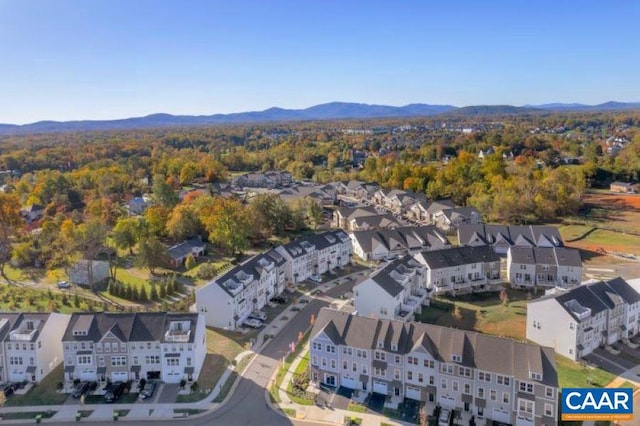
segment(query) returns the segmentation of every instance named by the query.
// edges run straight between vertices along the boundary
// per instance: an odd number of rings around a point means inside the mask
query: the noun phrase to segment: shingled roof
[[[324,308],[320,312],[311,333],[312,338],[326,330],[331,330],[325,335],[337,345],[345,345],[368,350],[378,348],[378,342],[383,342],[384,351],[407,354],[421,346],[437,360],[443,362],[452,362],[452,355],[461,356],[460,365],[514,377],[519,380],[534,381],[530,376],[530,372],[542,373],[542,378],[539,382],[549,386],[558,387],[558,381],[553,348],[457,329],[428,324],[377,319],[352,315],[345,312]],[[396,346],[397,350],[392,350],[392,345]]]

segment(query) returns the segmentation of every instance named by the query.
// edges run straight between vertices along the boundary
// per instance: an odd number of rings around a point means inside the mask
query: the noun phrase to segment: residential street
[[[262,426],[294,424],[305,425],[312,425],[317,423],[295,420],[282,416],[271,409],[266,400],[266,387],[279,363],[287,352],[291,342],[296,341],[300,331],[305,332],[310,326],[310,320],[312,313],[316,318],[320,309],[330,305],[326,298],[313,300],[293,318],[289,322],[276,336],[268,342],[261,352],[248,367],[228,402],[217,410],[204,415],[181,420],[156,418],[148,420],[127,421],[126,417],[119,420],[118,424],[142,426],[154,426],[160,421],[179,421],[181,425],[257,425]],[[324,295],[333,298],[337,298],[350,291],[358,280],[353,280],[341,285],[330,288]],[[68,424],[61,422],[51,422],[44,420],[49,424]]]

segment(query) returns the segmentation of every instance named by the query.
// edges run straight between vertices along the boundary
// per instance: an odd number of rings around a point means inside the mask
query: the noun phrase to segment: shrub
[[[187,270],[193,269],[197,264],[197,262],[193,254],[189,254],[186,259],[185,262],[185,266]]]
[[[210,263],[204,263],[206,264],[202,264],[198,271],[197,270],[196,276],[198,279],[209,280],[214,278],[217,272],[215,267]]]

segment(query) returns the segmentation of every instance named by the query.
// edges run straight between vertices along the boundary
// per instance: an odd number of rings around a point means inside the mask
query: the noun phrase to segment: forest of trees
[[[387,188],[402,188],[425,193],[432,199],[451,197],[460,205],[471,205],[480,210],[488,221],[518,223],[549,221],[579,212],[583,192],[590,186],[603,185],[614,179],[637,181],[640,176],[640,114],[636,112],[613,113],[578,113],[448,119],[445,127],[439,118],[242,125],[137,131],[64,133],[0,137],[0,165],[4,184],[0,196],[0,276],[9,261],[18,266],[67,267],[79,258],[113,257],[115,248],[135,254],[139,264],[152,270],[163,265],[166,246],[200,234],[226,254],[242,253],[255,243],[317,225],[322,212],[315,203],[301,202],[290,205],[273,195],[259,195],[250,204],[240,197],[218,197],[211,185],[229,181],[234,173],[259,170],[287,170],[297,179],[311,179],[318,182],[357,179],[376,182]],[[129,216],[125,207],[131,198],[150,193],[154,202],[141,217]],[[38,204],[44,208],[43,218],[25,224],[19,208]],[[616,156],[606,154],[606,140],[613,135],[629,142]],[[208,190],[180,195],[180,191],[196,186]],[[562,158],[579,158],[578,165],[563,165]],[[476,154],[489,148],[495,152],[482,159]],[[460,132],[463,127],[475,129],[470,132]]]

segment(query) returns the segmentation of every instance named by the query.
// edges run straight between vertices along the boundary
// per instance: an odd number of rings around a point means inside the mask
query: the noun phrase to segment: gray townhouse
[[[562,247],[509,247],[507,254],[507,268],[509,280],[511,287],[525,289],[557,287],[567,288],[581,284],[582,278],[582,261],[578,250]]]
[[[489,246],[463,246],[438,250],[422,251],[414,256],[417,261],[426,266],[426,287],[429,291],[433,291],[435,295],[444,294],[458,295],[472,293],[491,291],[497,291],[502,289],[502,280],[500,274],[500,258]]]
[[[426,403],[429,410],[437,405],[455,410],[458,415],[457,422],[468,423],[472,416],[476,425],[509,424],[521,426],[558,425],[558,379],[553,348],[462,330],[427,324],[370,318],[324,308],[320,312],[311,332],[310,343],[310,372],[312,382],[318,385],[349,388],[385,396],[387,400],[399,402],[406,398]]]
[[[589,354],[596,348],[620,341],[624,343],[630,338],[638,334],[640,321],[640,294],[621,277],[607,281],[592,281],[569,290],[559,290],[553,294],[527,303],[527,315],[526,338],[534,342],[553,347],[557,353],[573,360],[577,360]]]
[[[60,342],[65,329],[70,319],[69,315],[54,313],[0,313],[0,364],[0,382],[21,382],[26,381],[38,383],[63,361],[63,354]]]
[[[196,381],[200,373],[207,352],[204,316],[193,313],[167,313],[159,312],[137,313],[77,313],[72,315],[60,343],[64,354],[64,381],[82,380],[86,381],[113,382],[144,379],[159,379],[167,383],[178,383],[182,380]]]

